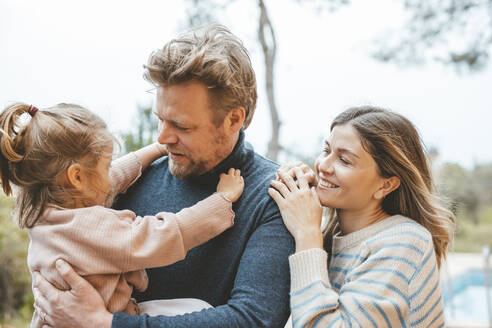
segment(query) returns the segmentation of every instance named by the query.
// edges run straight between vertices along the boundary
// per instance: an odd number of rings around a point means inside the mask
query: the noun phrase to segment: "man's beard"
[[[206,167],[206,162],[202,160],[200,161],[194,161],[193,159],[187,158],[189,161],[189,163],[185,165],[180,165],[174,162],[170,157],[168,161],[169,165],[169,169],[170,173],[180,179],[190,178],[191,177],[200,175],[205,173]]]
[[[214,152],[212,157],[207,159],[202,159],[196,160],[185,154],[184,154],[189,162],[185,165],[176,163],[169,157],[168,161],[169,165],[169,170],[171,174],[175,176],[179,179],[184,179],[198,176],[203,174],[210,170],[221,161],[229,154],[229,148],[227,147],[226,136],[218,133],[215,137],[212,145],[209,145],[214,148]],[[168,147],[168,151],[173,151],[173,149]]]

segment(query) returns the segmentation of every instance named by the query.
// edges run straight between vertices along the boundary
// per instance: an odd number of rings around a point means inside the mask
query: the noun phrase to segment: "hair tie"
[[[30,115],[32,118],[38,110],[38,108],[32,105],[30,105],[28,111],[27,111]]]

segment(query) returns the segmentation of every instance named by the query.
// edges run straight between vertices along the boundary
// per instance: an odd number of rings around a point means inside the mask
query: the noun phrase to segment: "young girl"
[[[279,206],[284,222],[296,241],[296,253],[289,258],[291,273],[291,306],[293,327],[444,327],[443,305],[439,283],[439,267],[446,254],[447,245],[452,240],[453,215],[441,206],[435,196],[430,172],[419,135],[413,125],[404,117],[393,112],[373,107],[351,108],[337,116],[331,126],[331,134],[325,141],[324,150],[315,163],[315,176],[305,164],[287,166],[279,170],[277,181],[272,181],[269,193]],[[328,207],[328,225],[323,238],[321,228],[322,206]],[[309,182],[317,186],[310,188]]]
[[[123,192],[140,176],[142,170],[153,161],[166,153],[163,147],[157,144],[150,145],[111,162],[113,150],[113,138],[100,118],[86,109],[72,104],[62,104],[42,110],[19,102],[6,108],[0,115],[0,145],[1,181],[4,192],[10,196],[14,185],[16,193],[15,215],[21,228],[27,228],[30,239],[28,254],[28,265],[31,272],[37,271],[58,288],[67,290],[67,286],[54,267],[57,259],[65,259],[98,290],[110,312],[125,311],[136,315],[142,312],[131,296],[134,287],[142,292],[147,288],[148,280],[144,269],[171,264],[184,258],[190,249],[203,243],[216,236],[233,225],[234,214],[231,203],[237,200],[243,191],[244,183],[239,170],[230,169],[228,174],[222,174],[215,194],[200,202],[175,214],[161,212],[154,216],[138,217],[128,209],[119,211],[108,208],[116,194]],[[42,327],[42,313],[35,312],[31,327]],[[32,117],[26,125],[19,124],[20,115],[29,113]]]

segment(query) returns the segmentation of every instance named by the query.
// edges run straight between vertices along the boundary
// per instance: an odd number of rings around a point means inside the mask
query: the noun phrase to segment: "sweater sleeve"
[[[112,186],[110,191],[105,201],[105,206],[107,207],[111,206],[115,196],[120,193],[124,193],[140,176],[142,171],[142,167],[141,163],[136,155],[132,152],[131,152],[113,161],[111,164],[110,172],[109,173]]]
[[[416,327],[438,327],[443,321],[436,319],[429,325],[434,318],[439,318],[440,310],[430,301],[424,303],[421,310],[412,308],[412,304],[421,304],[433,286],[422,284],[422,279],[414,282],[412,276],[421,277],[419,273],[429,260],[435,265],[435,257],[432,262],[433,246],[430,240],[430,246],[424,252],[413,245],[404,243],[389,244],[373,252],[362,254],[336,254],[335,256],[347,257],[355,261],[350,269],[334,266],[329,269],[346,274],[342,285],[329,282],[326,251],[319,249],[311,249],[293,255],[289,258],[291,269],[291,307],[293,319],[293,327]],[[416,291],[414,285],[426,290],[417,301]],[[425,321],[426,325],[420,325],[424,320],[422,313],[432,312],[432,318]],[[436,275],[433,280],[438,279],[437,270],[433,272],[426,269],[424,276]],[[440,293],[436,293],[434,298],[440,298]]]
[[[69,228],[63,228],[57,231],[51,248],[64,248],[62,257],[74,266],[81,275],[96,274],[106,274],[133,271],[152,267],[169,265],[184,258],[188,250],[216,236],[233,225],[234,214],[231,203],[219,194],[214,194],[193,206],[182,210],[176,214],[172,213],[162,212],[154,216],[137,217],[133,220],[134,216],[133,212],[127,210],[121,211],[112,210],[101,207],[94,208],[77,217]]]
[[[444,327],[444,307],[443,303],[438,269],[434,249],[433,247],[429,247],[425,250],[425,254],[422,261],[411,279],[409,289],[409,298],[411,305],[410,320],[411,318],[411,326],[420,328],[427,327]]]
[[[234,213],[232,209],[232,203],[225,199],[220,193],[216,193],[188,208],[184,208],[176,214],[164,212],[159,213],[155,216],[138,217],[132,226],[130,270],[155,267],[168,265],[183,259],[189,250],[215,237],[233,225]]]

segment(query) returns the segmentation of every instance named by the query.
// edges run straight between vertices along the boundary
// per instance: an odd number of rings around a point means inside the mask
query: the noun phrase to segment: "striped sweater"
[[[347,235],[334,237],[331,261],[328,269],[327,262],[327,253],[321,249],[310,249],[292,255],[289,259],[291,271],[291,306],[293,327],[444,327],[443,305],[439,281],[439,274],[431,235],[423,226],[408,218],[396,215],[365,228]]]

